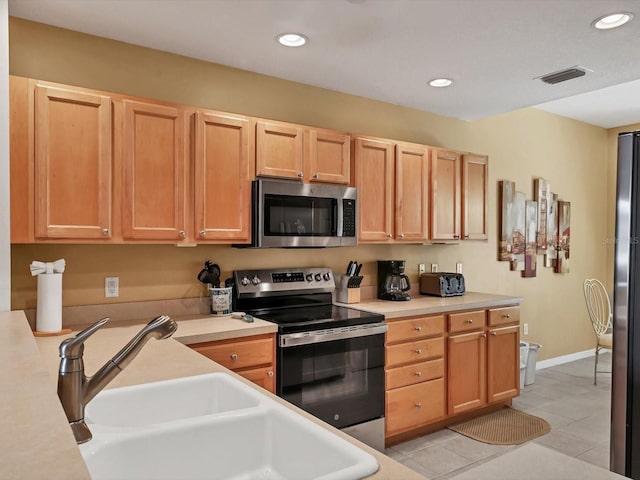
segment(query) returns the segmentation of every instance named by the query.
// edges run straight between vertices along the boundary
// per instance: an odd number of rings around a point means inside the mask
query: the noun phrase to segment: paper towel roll
[[[36,330],[39,332],[59,332],[62,328],[62,273],[44,273],[37,276],[37,297]]]

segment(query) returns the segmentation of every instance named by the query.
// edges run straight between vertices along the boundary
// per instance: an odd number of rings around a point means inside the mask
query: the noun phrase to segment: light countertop
[[[422,295],[415,295],[408,301],[389,301],[374,299],[351,304],[335,303],[339,305],[385,315],[386,319],[412,316],[436,314],[447,312],[478,309],[495,308],[514,305],[518,305],[525,300],[521,297],[498,295],[474,292],[466,292],[463,296],[441,297]]]
[[[0,357],[4,372],[0,379],[0,387],[4,393],[0,402],[0,428],[4,434],[0,436],[0,450],[5,461],[0,462],[0,479],[90,479],[89,474],[75,442],[56,392],[57,373],[59,361],[58,346],[66,336],[34,338],[22,311],[0,312]],[[252,323],[228,317],[192,316],[188,317],[175,317],[179,326],[173,338],[160,341],[150,340],[128,368],[115,378],[107,388],[123,386],[220,371],[235,374],[192,350],[184,344],[275,332],[276,325],[257,319]],[[86,341],[84,359],[87,374],[91,374],[107,361],[139,331],[143,322],[120,322],[115,326],[102,328]],[[261,389],[263,393],[355,444],[375,457],[380,467],[377,473],[369,477],[374,480],[411,479],[420,480],[424,477],[281,399]],[[254,388],[260,388],[238,376],[237,377]]]

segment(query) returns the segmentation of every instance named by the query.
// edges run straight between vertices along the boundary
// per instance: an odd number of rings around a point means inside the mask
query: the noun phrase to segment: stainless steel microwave
[[[260,179],[252,181],[252,244],[248,247],[282,247],[287,248],[355,246],[357,242],[356,230],[357,224],[357,190],[353,187],[334,185],[305,184],[289,181]]]

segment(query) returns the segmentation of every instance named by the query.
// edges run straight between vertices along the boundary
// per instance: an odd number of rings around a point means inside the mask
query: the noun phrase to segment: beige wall
[[[582,279],[606,276],[608,227],[605,179],[610,175],[607,164],[607,130],[530,108],[473,122],[472,123],[304,85],[12,18],[10,22],[10,70],[13,74],[306,124],[488,154],[490,158],[489,197],[490,240],[486,243],[465,243],[458,245],[406,246],[374,245],[349,248],[313,250],[236,250],[226,246],[200,246],[193,248],[152,245],[75,246],[69,245],[12,245],[12,308],[17,309],[35,306],[35,280],[28,274],[31,259],[48,260],[65,257],[68,266],[64,276],[63,300],[65,305],[104,303],[104,276],[119,275],[121,295],[117,302],[173,298],[188,298],[200,295],[203,289],[195,278],[204,260],[210,259],[221,265],[225,277],[233,270],[252,267],[324,265],[341,271],[352,257],[364,263],[365,284],[375,284],[375,259],[406,259],[411,280],[417,280],[417,263],[438,263],[441,270],[453,270],[456,262],[463,261],[468,290],[523,296],[522,319],[529,324],[529,335],[523,339],[543,344],[539,360],[593,348],[593,334],[587,318],[582,295]],[[572,203],[571,273],[562,276],[540,266],[537,277],[525,279],[497,259],[497,180],[515,180],[517,188],[532,198],[532,181],[537,175],[550,180],[553,191]]]

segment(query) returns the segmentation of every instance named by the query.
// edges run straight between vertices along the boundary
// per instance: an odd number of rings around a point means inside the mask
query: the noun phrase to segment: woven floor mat
[[[506,406],[501,410],[447,427],[463,435],[485,443],[501,445],[515,445],[520,444],[550,432],[550,425],[546,420]]]

